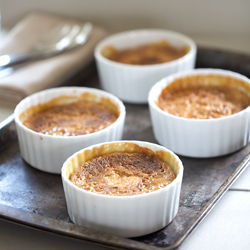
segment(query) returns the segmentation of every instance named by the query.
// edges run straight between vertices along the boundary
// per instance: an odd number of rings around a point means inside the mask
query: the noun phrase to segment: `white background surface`
[[[115,32],[123,30],[139,28],[157,28],[172,29],[183,33],[192,35],[199,34],[205,35],[242,36],[250,36],[250,30],[249,28],[250,18],[249,12],[250,8],[250,0],[211,0],[207,1],[193,0],[176,0],[172,1],[160,0],[94,0],[52,0],[1,0],[2,20],[3,26],[12,26],[26,14],[32,10],[43,10],[83,20],[89,20],[99,24]]]
[[[1,8],[3,26],[11,27],[26,14],[32,10],[44,10],[79,19],[92,21],[105,27],[112,32],[137,28],[160,28],[176,30],[190,36],[200,45],[250,54],[250,0],[212,0],[208,1],[192,0],[177,0],[173,1],[159,0],[94,0],[90,1],[86,0],[31,0],[1,0],[0,4]],[[181,246],[180,250],[235,250],[250,250],[250,244],[250,167],[244,172],[203,221]],[[0,249],[6,250],[15,249],[25,250],[34,249],[40,250],[49,249],[59,250],[74,249],[105,249],[84,242],[35,230],[11,223],[7,221],[0,220]],[[0,106],[0,122],[13,112],[12,108]]]

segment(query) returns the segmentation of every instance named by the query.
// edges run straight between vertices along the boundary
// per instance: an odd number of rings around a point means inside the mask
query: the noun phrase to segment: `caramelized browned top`
[[[246,108],[250,105],[250,97],[247,95],[249,87],[246,82],[223,76],[216,75],[204,76],[193,76],[177,80],[173,82],[164,89],[158,99],[158,103],[157,104],[162,110],[179,117],[201,119],[205,119],[218,118],[228,116],[238,112]],[[238,89],[244,89],[242,91]]]
[[[168,185],[176,178],[175,175],[171,169],[167,164],[156,157],[151,157],[142,153],[117,153],[119,152],[97,157],[84,163],[71,175],[70,180],[81,189],[101,194],[116,196],[128,196],[152,192]]]
[[[161,41],[159,42],[140,46],[123,50],[119,50],[111,46],[104,48],[102,52],[103,56],[111,60],[118,62],[127,64],[140,65],[147,65],[163,63],[171,61],[179,58],[183,56],[188,52],[188,48],[184,47],[180,49],[175,48],[166,41]]]
[[[58,136],[74,136],[87,134],[95,132],[105,128],[117,120],[117,115],[109,109],[98,103],[92,102],[78,102],[76,103],[67,104],[56,106],[50,107],[40,112],[38,112],[32,115],[22,123],[27,127],[37,132],[49,135]]]

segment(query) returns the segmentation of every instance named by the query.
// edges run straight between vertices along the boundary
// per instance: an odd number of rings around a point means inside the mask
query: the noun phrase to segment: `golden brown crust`
[[[157,105],[164,111],[179,117],[199,119],[207,119],[225,117],[241,111],[250,105],[250,97],[245,93],[238,89],[240,87],[244,87],[243,81],[241,86],[239,81],[235,82],[235,85],[226,86],[225,78],[212,76],[212,78],[216,84],[210,84],[206,87],[204,83],[207,81],[208,77],[200,77],[187,78],[185,83],[185,78],[180,81],[176,81],[172,83],[164,89],[159,97]],[[218,84],[223,78],[222,85]]]
[[[71,176],[70,179],[73,183],[82,189],[100,194],[119,196],[128,196],[152,192],[168,185],[176,178],[175,175],[168,164],[156,157],[152,157],[142,153],[113,153],[97,157],[84,163],[78,168],[74,172]]]
[[[162,41],[150,44],[122,50],[119,50],[111,46],[105,47],[102,52],[103,56],[111,60],[122,63],[136,65],[147,65],[163,63],[172,61],[177,59],[183,56],[188,52],[188,48],[184,47],[180,49],[175,48],[166,41]]]
[[[117,116],[111,110],[107,108],[100,104],[93,102],[79,102],[75,103],[67,104],[47,108],[47,109],[33,114],[26,120],[23,123],[25,126],[37,132],[49,135],[58,136],[75,136],[87,134],[92,133],[98,131],[107,127],[117,120]]]

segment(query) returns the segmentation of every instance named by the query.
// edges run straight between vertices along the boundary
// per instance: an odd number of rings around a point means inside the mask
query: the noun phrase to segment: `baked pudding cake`
[[[171,151],[159,145],[147,142],[135,141],[114,141],[93,145],[83,149],[70,156],[64,163],[62,169],[62,180],[69,214],[72,221],[79,225],[123,237],[135,237],[151,233],[162,228],[172,221],[178,211],[181,186],[183,174],[183,165],[179,158]]]
[[[144,152],[129,153],[121,152],[117,152],[97,157],[84,163],[74,171],[70,178],[71,181],[80,188],[89,191],[100,194],[120,196],[124,195],[127,196],[148,193],[164,187],[171,183],[176,177],[169,165],[161,160],[153,154],[150,156]],[[144,149],[141,151],[149,151]]]
[[[83,87],[58,87],[41,91],[27,97],[18,104],[14,112],[15,120],[20,148],[23,159],[32,166],[40,170],[52,173],[60,173],[64,161],[72,154],[85,147],[98,143],[116,140],[120,140],[122,136],[126,112],[125,107],[121,101],[113,95],[99,89]]]
[[[216,69],[195,69],[188,71],[174,74],[164,78],[159,81],[151,88],[148,99],[150,113],[155,139],[160,143],[174,152],[184,156],[203,158],[220,156],[235,152],[247,145],[249,141],[250,113],[250,79],[238,73],[226,70]]]
[[[142,29],[138,30],[127,31],[114,34],[102,40],[95,48],[95,57],[101,88],[115,95],[123,101],[131,103],[143,104],[147,103],[148,94],[152,86],[158,81],[164,77],[177,72],[193,69],[195,64],[197,48],[195,42],[191,39],[182,34],[168,30],[152,29]]]
[[[85,93],[77,98],[68,96],[62,96],[54,99],[44,104],[40,104],[36,106],[33,106],[20,115],[22,121],[24,117],[29,116],[23,122],[24,125],[33,131],[48,135],[57,136],[75,136],[93,133],[103,129],[107,127],[116,121],[119,115],[117,108],[107,99],[103,98],[100,103],[91,101],[91,93]],[[30,116],[27,114],[32,113]]]
[[[163,89],[158,99],[158,106],[163,110],[173,115],[185,118],[202,119],[209,119],[225,117],[236,113],[247,108],[250,104],[250,97],[247,91],[243,91],[241,86],[245,86],[243,82],[238,81],[234,81],[229,77],[214,75],[207,76],[203,75],[199,76],[191,76],[181,79],[177,79]]]
[[[136,65],[147,65],[163,63],[172,61],[182,57],[187,54],[190,48],[186,46],[180,48],[176,48],[172,46],[169,42],[165,40],[160,41],[156,42],[138,46],[132,48],[124,49],[118,49],[113,46],[106,46],[101,52],[103,56],[113,61],[121,63]]]

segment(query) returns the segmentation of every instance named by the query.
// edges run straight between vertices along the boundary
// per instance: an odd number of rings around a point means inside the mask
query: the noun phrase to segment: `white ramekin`
[[[21,154],[24,160],[32,166],[43,171],[60,174],[63,163],[69,156],[83,148],[98,143],[117,140],[121,140],[122,136],[125,119],[125,108],[122,102],[116,97],[111,94],[104,91],[92,88],[82,87],[59,87],[61,88],[48,89],[29,96],[21,101],[16,107],[14,114],[20,148]],[[101,102],[102,98],[106,98],[112,102],[117,107],[119,114],[120,112],[118,119],[113,124],[102,130],[90,134],[75,136],[67,136],[69,137],[47,135],[33,131],[25,126],[20,119],[20,115],[31,107],[46,103],[58,97],[65,96],[70,97],[71,101],[85,93],[90,93],[92,96],[90,101]]]
[[[125,102],[134,103],[147,103],[147,99],[150,88],[155,84],[155,82],[171,74],[182,71],[193,69],[195,64],[196,56],[196,44],[189,38],[179,33],[167,30],[153,29],[147,29],[141,30],[128,31],[116,34],[106,38],[97,45],[95,49],[95,58],[102,89],[107,91],[115,95]],[[112,61],[104,57],[101,53],[102,49],[109,45],[114,46],[119,49],[123,49],[137,46],[163,40],[163,39],[167,40],[174,47],[180,47],[187,46],[191,48],[185,56],[173,61],[165,63],[152,65],[130,65]]]
[[[228,83],[229,87],[233,82],[238,80],[243,82],[245,86],[244,90],[250,97],[250,80],[244,76],[234,72],[218,69],[196,69],[186,72],[178,73],[162,79],[154,85],[150,91],[148,99],[149,106],[154,135],[157,141],[161,144],[178,154],[185,156],[202,158],[219,156],[228,154],[238,150],[247,145],[249,141],[250,111],[249,107],[237,113],[226,117],[211,119],[189,119],[175,116],[163,111],[157,106],[158,98],[164,88],[175,80],[180,79],[186,79],[184,77],[204,75],[208,77],[212,75],[216,75],[224,77],[228,77],[231,79]],[[221,83],[215,83],[219,85]]]
[[[164,227],[172,221],[176,215],[178,210],[180,193],[183,174],[183,166],[181,161],[174,153],[159,145],[147,142],[133,141],[119,141],[100,144],[84,149],[76,153],[67,159],[62,168],[62,179],[67,205],[69,216],[74,223],[85,227],[124,237],[135,237],[151,233]],[[176,179],[170,184],[163,188],[150,193],[131,196],[113,196],[98,194],[81,189],[75,185],[69,180],[71,173],[85,161],[91,155],[99,156],[98,152],[102,152],[101,155],[116,152],[135,152],[137,146],[150,149],[155,153],[161,155],[161,159],[168,163],[176,175]]]

